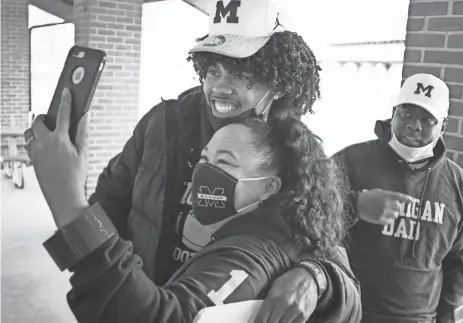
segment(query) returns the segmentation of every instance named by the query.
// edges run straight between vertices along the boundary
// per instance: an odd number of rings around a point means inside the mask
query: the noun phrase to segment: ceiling
[[[61,18],[65,20],[72,20],[73,4],[74,0],[30,0],[30,4]],[[182,0],[204,13],[206,13],[207,4],[213,0]],[[142,0],[146,3],[161,1],[165,0]]]

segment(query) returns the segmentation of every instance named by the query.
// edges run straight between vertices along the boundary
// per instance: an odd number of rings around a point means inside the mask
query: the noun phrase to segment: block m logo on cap
[[[415,94],[420,94],[424,92],[427,97],[431,98],[432,92],[435,86],[429,85],[426,87],[424,87],[423,83],[419,83],[421,82],[417,83],[417,87],[414,93]]]
[[[221,23],[222,19],[222,18],[226,18],[227,23],[236,23],[236,25],[239,21],[238,13],[238,9],[241,5],[241,1],[233,0],[232,0],[225,6],[223,1],[217,1],[216,6],[216,10],[214,18],[213,23]]]
[[[276,0],[207,0],[207,11],[209,14],[209,24],[208,35],[200,40],[188,53],[201,52],[209,52],[235,58],[243,58],[252,56],[262,48],[268,42],[272,35],[282,29],[275,30],[275,23],[278,16],[279,8],[276,4]]]
[[[225,208],[225,206],[224,202],[226,202],[227,198],[224,194],[224,189],[222,188],[216,188],[211,192],[210,188],[206,186],[200,186],[198,194],[198,205],[205,207]]]
[[[408,77],[404,82],[397,99],[394,103],[397,106],[405,104],[411,104],[422,108],[426,110],[437,119],[440,120],[447,118],[449,109],[450,98],[449,89],[445,82],[432,74],[418,73]]]

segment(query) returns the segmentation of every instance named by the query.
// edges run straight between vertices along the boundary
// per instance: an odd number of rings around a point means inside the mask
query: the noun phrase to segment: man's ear
[[[397,108],[397,106],[395,106],[394,108],[393,106],[392,117],[393,118]]]
[[[444,118],[443,124],[442,125],[441,134],[444,133],[448,125],[449,120],[448,118]]]

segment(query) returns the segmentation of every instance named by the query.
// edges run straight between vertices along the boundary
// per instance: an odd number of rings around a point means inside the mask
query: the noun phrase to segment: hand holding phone
[[[64,88],[68,88],[72,96],[72,101],[69,132],[71,142],[75,145],[75,139],[79,122],[83,115],[87,113],[91,103],[97,85],[104,67],[106,59],[106,55],[104,51],[80,46],[73,46],[70,50],[67,57],[50,105],[45,120],[45,125],[51,130],[55,129],[60,102]]]

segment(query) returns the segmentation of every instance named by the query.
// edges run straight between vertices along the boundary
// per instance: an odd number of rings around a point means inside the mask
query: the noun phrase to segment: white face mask
[[[439,136],[429,144],[422,147],[410,147],[400,143],[393,132],[389,145],[396,153],[406,161],[410,163],[428,158],[434,156],[433,150],[437,143],[440,137]]]
[[[257,111],[260,107],[262,104],[265,98],[269,93],[270,95],[270,90],[266,92],[259,101],[254,107],[255,112],[258,117],[262,118],[262,117],[266,118],[265,114],[270,107],[272,105],[273,101],[268,102],[266,107],[260,112]]]

